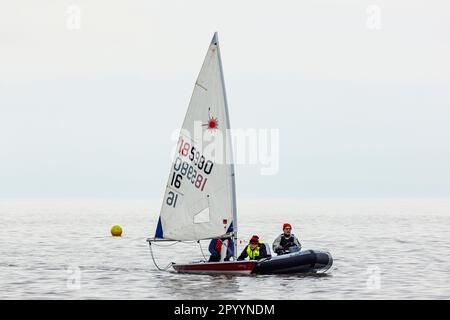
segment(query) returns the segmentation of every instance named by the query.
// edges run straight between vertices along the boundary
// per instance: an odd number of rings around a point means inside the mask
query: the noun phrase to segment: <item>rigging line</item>
[[[153,243],[155,246],[164,247],[169,247],[179,243],[180,242],[175,242],[173,243],[164,245]]]
[[[152,259],[155,266],[158,270],[162,271],[166,271],[175,263],[171,262],[166,266],[167,267],[162,268],[158,266],[156,262],[154,257],[151,243],[149,241],[149,246]]]
[[[197,242],[194,240],[190,241],[174,241],[174,242],[170,244],[166,244],[162,245],[163,244],[156,244],[156,242],[154,242],[152,243],[156,246],[163,247],[168,247],[178,244],[182,243],[191,244]]]
[[[203,249],[201,245],[200,240],[196,241],[198,242],[202,255],[206,262],[207,259],[203,251]]]

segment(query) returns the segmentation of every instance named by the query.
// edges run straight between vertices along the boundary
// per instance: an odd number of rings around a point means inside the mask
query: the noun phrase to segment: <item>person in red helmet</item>
[[[283,233],[277,237],[273,243],[273,251],[280,255],[294,251],[298,251],[301,250],[301,245],[299,241],[295,235],[291,233],[292,227],[289,223],[285,223],[283,226]]]
[[[249,244],[245,247],[241,254],[237,259],[238,261],[243,260],[248,257],[250,261],[251,260],[260,260],[260,259],[268,257],[267,250],[264,243],[260,241],[258,236],[254,235],[250,240]]]

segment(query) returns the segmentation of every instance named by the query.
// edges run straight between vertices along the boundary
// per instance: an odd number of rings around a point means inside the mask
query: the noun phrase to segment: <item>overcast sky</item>
[[[0,2],[0,198],[23,197],[162,197],[170,165],[171,134],[182,122],[197,75],[214,31],[219,33],[232,128],[280,129],[280,169],[277,175],[262,176],[259,166],[237,166],[237,190],[240,197],[448,197],[450,193],[450,2],[434,0],[363,1],[359,0],[261,1],[159,1],[18,0]],[[75,15],[78,7],[80,11],[79,29]]]

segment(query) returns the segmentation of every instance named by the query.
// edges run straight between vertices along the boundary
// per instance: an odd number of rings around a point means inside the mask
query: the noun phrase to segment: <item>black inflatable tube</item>
[[[297,273],[308,273],[328,270],[331,266],[333,262],[331,255],[327,252],[309,250],[305,251],[302,251],[279,256],[276,256],[260,261],[252,272],[258,274],[274,274]]]

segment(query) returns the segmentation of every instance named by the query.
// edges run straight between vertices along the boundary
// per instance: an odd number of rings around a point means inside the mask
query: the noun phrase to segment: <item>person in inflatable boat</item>
[[[295,235],[291,233],[292,227],[289,223],[285,223],[283,226],[283,233],[277,237],[273,243],[273,251],[280,255],[295,251],[300,251],[301,249],[301,244]]]
[[[258,239],[260,238],[256,235],[253,235],[249,242],[249,243],[244,249],[241,254],[237,259],[238,261],[243,260],[248,257],[250,261],[251,260],[260,260],[260,259],[268,257],[268,253],[265,244]]]

